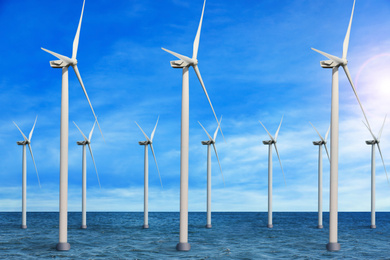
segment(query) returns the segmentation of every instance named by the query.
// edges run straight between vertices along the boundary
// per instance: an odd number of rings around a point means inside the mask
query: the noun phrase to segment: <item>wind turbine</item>
[[[91,145],[91,138],[96,124],[96,120],[89,134],[89,135],[88,139],[74,121],[73,122],[80,132],[84,138],[84,141],[78,141],[77,144],[83,146],[82,149],[82,222],[81,229],[85,229],[87,228],[86,221],[86,192],[87,188],[86,171],[87,166],[86,165],[86,146],[88,146],[93,162],[95,169],[99,185],[99,187],[101,187],[97,169],[93,155]]]
[[[275,134],[275,138],[271,135],[261,121],[259,121],[260,123],[264,128],[268,134],[271,140],[263,141],[263,144],[269,146],[268,167],[268,223],[267,227],[269,228],[273,228],[272,219],[272,146],[273,144],[275,146],[275,150],[277,154],[282,171],[284,180],[285,183],[285,178],[283,169],[282,165],[278,151],[277,146],[276,146],[278,134],[282,123],[283,117],[282,115],[282,120],[281,118],[280,124]]]
[[[354,10],[356,0],[354,0],[352,11],[349,24],[343,45],[343,51],[342,58],[337,57],[318,50],[313,48],[311,49],[330,59],[330,60],[319,62],[322,68],[332,68],[332,86],[331,109],[331,116],[330,145],[331,149],[330,154],[330,196],[329,219],[329,242],[326,247],[328,251],[336,251],[340,250],[340,245],[338,242],[338,190],[338,161],[339,117],[339,89],[338,70],[340,66],[343,68],[350,83],[364,116],[368,126],[370,129],[370,126],[358,96],[348,69],[347,64],[348,63],[347,54],[349,43],[350,33]]]
[[[371,224],[370,228],[374,229],[376,228],[375,217],[375,146],[377,145],[381,158],[384,168],[388,182],[389,182],[389,179],[388,179],[386,167],[384,161],[379,143],[387,116],[386,115],[382,126],[378,134],[378,137],[375,137],[370,128],[363,122],[368,129],[373,138],[373,140],[366,141],[366,144],[372,146],[371,163]]]
[[[68,127],[69,113],[68,108],[69,104],[68,83],[68,67],[72,66],[80,83],[91,109],[100,131],[103,137],[98,121],[80,75],[77,65],[78,61],[76,59],[79,41],[80,31],[82,20],[85,3],[85,0],[84,0],[81,15],[75,37],[73,43],[72,57],[70,58],[42,48],[41,49],[51,54],[60,60],[50,61],[50,66],[53,68],[62,68],[62,84],[61,107],[61,120],[60,143],[60,193],[59,212],[60,210],[59,219],[59,242],[55,248],[60,251],[65,251],[70,249],[70,245],[67,241],[67,215],[68,211],[67,207],[68,179]]]
[[[159,116],[157,120],[157,121],[152,133],[151,134],[151,138],[148,137],[143,130],[138,124],[139,123],[135,122],[142,132],[146,138],[148,140],[139,142],[139,145],[143,145],[145,146],[144,153],[144,223],[143,227],[144,229],[148,229],[149,228],[148,219],[148,146],[150,145],[151,150],[154,158],[159,176],[161,185],[163,187],[160,174],[152,143],[153,143],[153,140],[155,132],[159,120]]]
[[[326,144],[330,128],[329,126],[328,131],[327,130],[325,137],[326,138],[322,138],[318,131],[311,122],[310,123],[317,133],[321,140],[319,141],[313,141],[313,145],[315,145],[319,146],[318,170],[318,226],[316,226],[320,229],[324,228],[323,227],[322,219],[323,215],[322,210],[322,171],[322,145],[324,145],[329,161],[330,159],[328,151]]]
[[[192,58],[173,52],[162,47],[162,49],[180,59],[176,61],[171,61],[170,63],[173,68],[183,68],[182,81],[182,98],[181,131],[181,152],[180,175],[180,229],[179,242],[175,248],[179,251],[189,251],[191,247],[188,241],[188,164],[189,130],[189,76],[188,74],[190,65],[192,66],[201,84],[212,110],[218,124],[218,120],[208,95],[199,70],[197,57],[202,23],[206,0],[204,2],[201,18],[193,45],[193,54]],[[221,128],[220,127],[221,134],[223,135]]]
[[[32,128],[29,134],[29,135],[28,139],[14,121],[13,122],[18,129],[22,135],[24,139],[24,141],[18,141],[17,144],[23,146],[22,159],[22,223],[21,227],[22,229],[26,229],[27,228],[26,219],[26,181],[27,183],[26,176],[26,146],[27,144],[33,161],[37,176],[38,180],[39,187],[41,187],[38,173],[33,154],[31,146],[31,140],[37,119],[37,116],[36,119]]]
[[[212,145],[214,149],[218,162],[221,172],[223,180],[224,180],[222,170],[219,159],[217,151],[215,144],[218,131],[219,130],[222,117],[221,118],[214,134],[213,139],[199,121],[198,122],[201,126],[209,138],[209,140],[207,141],[201,141],[202,145],[207,145],[207,221],[206,228],[210,228],[212,227],[211,222],[211,160],[210,145]]]

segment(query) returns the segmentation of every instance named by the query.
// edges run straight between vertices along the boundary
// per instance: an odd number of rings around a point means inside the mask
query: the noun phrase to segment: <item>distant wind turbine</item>
[[[139,145],[143,145],[145,146],[144,153],[144,223],[143,227],[144,229],[148,229],[149,228],[148,219],[148,146],[150,145],[151,150],[154,158],[159,176],[161,185],[161,187],[163,187],[159,170],[153,147],[153,140],[155,132],[159,120],[159,116],[157,120],[157,121],[152,133],[151,134],[151,138],[148,137],[143,130],[138,124],[139,123],[135,122],[142,132],[146,138],[148,140],[139,142]]]
[[[189,251],[191,247],[188,241],[188,163],[189,129],[189,74],[188,76],[189,67],[192,66],[202,86],[204,92],[207,98],[217,122],[218,124],[218,119],[216,115],[204,84],[199,70],[197,57],[202,23],[206,0],[205,0],[203,5],[202,14],[193,46],[193,54],[192,58],[185,56],[163,48],[162,49],[180,59],[181,60],[169,62],[173,68],[183,68],[182,81],[182,103],[181,126],[181,142],[180,185],[180,227],[179,242],[175,248],[179,251]],[[221,134],[223,135],[221,128],[220,127]]]
[[[322,145],[324,145],[329,161],[330,159],[328,151],[326,144],[330,128],[329,126],[328,131],[327,131],[324,139],[322,137],[318,131],[311,122],[310,123],[317,133],[321,140],[322,141],[313,141],[313,144],[319,146],[318,170],[318,224],[317,228],[322,229],[323,227],[322,219],[323,221],[322,204],[322,176]]]
[[[355,4],[355,0],[354,1],[349,24],[343,45],[343,51],[342,58],[337,57],[318,50],[313,48],[311,49],[330,59],[330,60],[320,62],[322,68],[332,68],[332,87],[331,110],[331,124],[330,149],[331,147],[330,156],[330,196],[329,219],[329,242],[326,247],[328,251],[340,251],[340,245],[338,242],[338,162],[339,116],[339,89],[338,70],[340,66],[343,68],[350,83],[364,116],[368,126],[370,128],[368,121],[358,96],[347,66],[348,61],[347,58],[347,54],[349,43],[350,33],[354,10]]]
[[[84,138],[84,141],[78,141],[77,144],[83,146],[82,151],[82,222],[81,229],[85,229],[87,228],[86,221],[86,192],[87,188],[86,171],[87,166],[86,165],[86,146],[88,146],[93,162],[95,169],[99,186],[100,187],[101,187],[97,169],[93,155],[91,145],[91,138],[96,124],[96,120],[89,134],[89,135],[88,139],[74,121],[73,122]]]
[[[375,136],[369,127],[363,122],[368,129],[373,138],[373,140],[366,141],[366,144],[372,146],[371,163],[371,224],[370,228],[374,229],[376,228],[375,215],[375,146],[377,145],[381,158],[384,168],[386,175],[388,183],[389,181],[386,168],[382,154],[380,146],[380,140],[385,123],[387,115],[386,115],[381,128],[378,134],[378,137],[375,137]]]
[[[26,219],[26,181],[27,183],[26,174],[26,145],[28,145],[30,152],[34,165],[36,172],[38,180],[39,187],[41,187],[38,173],[33,154],[31,146],[31,140],[34,129],[36,124],[37,118],[36,116],[36,119],[32,128],[29,134],[29,135],[28,139],[14,121],[13,122],[18,129],[22,135],[24,139],[24,141],[18,141],[17,144],[23,146],[22,159],[22,223],[21,227],[22,229],[26,229],[27,228]]]
[[[210,145],[212,145],[214,149],[218,162],[221,172],[223,180],[224,180],[222,170],[219,159],[216,147],[215,145],[216,141],[217,134],[219,129],[222,118],[221,116],[221,118],[218,125],[213,137],[212,138],[203,126],[198,120],[198,122],[201,126],[209,138],[209,140],[208,141],[204,141],[200,142],[204,145],[207,145],[207,221],[206,228],[210,228],[212,227],[211,222],[211,160]]]
[[[72,66],[80,83],[91,109],[100,131],[103,137],[98,121],[80,75],[77,65],[78,61],[76,59],[79,41],[80,31],[82,20],[85,3],[85,0],[84,0],[81,15],[75,37],[73,43],[73,49],[71,58],[61,55],[43,48],[41,49],[60,59],[55,61],[50,61],[50,66],[53,68],[62,68],[62,84],[61,107],[61,120],[60,143],[60,179],[59,226],[59,242],[56,247],[57,250],[62,251],[66,251],[70,249],[70,245],[67,241],[67,218],[68,210],[67,206],[68,190],[68,140],[69,108],[68,67]]]
[[[275,138],[271,135],[261,121],[259,121],[260,123],[264,128],[269,136],[271,140],[263,141],[263,144],[269,146],[268,167],[268,223],[267,227],[269,228],[273,228],[272,219],[272,145],[274,145],[279,161],[282,170],[284,181],[286,184],[285,179],[284,172],[276,144],[279,131],[282,123],[283,117],[282,115],[282,118],[280,122],[280,124],[275,134]]]

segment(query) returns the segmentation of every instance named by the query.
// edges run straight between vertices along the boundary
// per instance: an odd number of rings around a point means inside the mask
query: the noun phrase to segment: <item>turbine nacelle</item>
[[[17,141],[18,146],[19,145],[23,145],[30,144],[30,142],[28,141]]]
[[[210,145],[216,143],[214,141],[210,140],[208,141],[201,141],[202,145]]]
[[[91,143],[88,141],[77,141],[77,144],[80,145],[86,145]]]
[[[313,141],[313,145],[322,145],[326,144],[326,141]]]
[[[72,63],[68,63],[62,60],[58,60],[50,61],[50,66],[53,68],[61,68],[77,65],[78,62],[77,59],[71,59],[72,61]]]
[[[140,141],[139,143],[138,141],[139,145],[148,145],[153,143],[150,141]]]
[[[333,60],[330,60],[320,61],[320,64],[322,68],[332,68],[340,66],[344,66],[347,65],[348,61],[345,59],[341,59],[342,62],[340,63]]]
[[[263,144],[266,145],[271,145],[277,142],[274,140],[269,140],[267,141],[263,141]]]
[[[377,144],[381,141],[377,140],[370,140],[366,141],[367,146],[368,145],[372,145]]]

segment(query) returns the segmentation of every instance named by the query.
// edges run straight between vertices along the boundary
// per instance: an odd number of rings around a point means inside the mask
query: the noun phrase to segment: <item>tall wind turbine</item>
[[[322,170],[322,146],[324,145],[329,161],[330,159],[328,151],[326,144],[330,128],[329,126],[328,131],[327,131],[324,139],[322,137],[318,131],[310,121],[310,123],[317,133],[321,140],[319,141],[313,141],[313,145],[315,145],[319,146],[318,170],[318,224],[317,228],[321,229],[323,228],[323,224],[322,222],[323,218],[322,207]]]
[[[203,126],[198,120],[198,122],[201,126],[207,135],[209,139],[208,141],[201,141],[202,145],[207,145],[207,221],[206,228],[210,228],[212,227],[211,222],[211,160],[210,145],[212,145],[214,149],[218,162],[221,172],[223,180],[224,180],[222,170],[219,159],[216,147],[215,145],[216,141],[217,134],[220,127],[220,122],[221,124],[222,116],[221,118],[218,125],[213,137],[212,138]]]
[[[337,57],[318,50],[313,48],[311,49],[330,59],[331,60],[321,61],[320,64],[322,68],[332,68],[332,86],[331,109],[330,149],[331,147],[330,155],[330,192],[329,223],[329,242],[326,247],[328,251],[336,251],[340,250],[340,245],[338,242],[338,167],[338,150],[339,106],[339,89],[338,70],[340,66],[343,68],[350,83],[364,116],[368,126],[370,128],[368,121],[358,96],[347,66],[348,61],[347,58],[347,54],[349,43],[350,33],[354,10],[356,0],[354,0],[352,11],[349,24],[343,45],[343,51],[342,58]]]
[[[96,124],[96,120],[89,134],[89,135],[88,139],[74,121],[73,122],[80,132],[84,138],[84,141],[78,141],[77,144],[83,146],[82,149],[82,222],[81,229],[85,229],[87,228],[86,221],[86,192],[87,188],[86,171],[87,166],[86,165],[86,146],[88,146],[93,162],[95,169],[99,185],[99,187],[101,187],[97,169],[93,155],[91,145],[91,138]]]
[[[143,227],[144,229],[148,229],[149,228],[148,219],[148,146],[150,145],[151,150],[154,158],[159,176],[161,185],[163,187],[160,174],[152,143],[153,143],[153,140],[155,132],[159,120],[159,116],[156,123],[156,124],[151,134],[151,138],[148,137],[143,130],[138,124],[139,123],[135,122],[142,132],[146,138],[148,140],[139,142],[139,145],[143,145],[145,146],[144,153],[144,223]]]
[[[55,248],[60,251],[65,251],[70,249],[70,245],[67,241],[67,217],[68,211],[67,207],[68,179],[68,127],[69,113],[68,108],[69,104],[68,85],[68,67],[72,66],[80,83],[91,109],[101,133],[102,134],[98,121],[80,75],[77,65],[78,61],[76,59],[79,41],[80,31],[82,20],[85,3],[85,0],[84,0],[81,14],[77,30],[73,43],[73,49],[71,58],[61,55],[43,48],[41,49],[47,52],[58,58],[60,60],[50,61],[50,66],[53,68],[62,68],[62,84],[61,107],[61,120],[60,143],[60,193],[59,212],[60,210],[59,219],[59,242]]]
[[[27,228],[26,219],[26,181],[27,183],[26,176],[26,145],[28,145],[30,152],[34,165],[36,172],[38,180],[39,187],[41,187],[38,173],[33,154],[31,146],[31,140],[37,119],[37,116],[36,119],[32,128],[29,134],[29,135],[28,139],[14,121],[13,122],[18,129],[22,135],[24,139],[24,141],[18,141],[17,144],[23,146],[22,159],[22,223],[21,227],[22,229],[26,229]]]
[[[275,138],[271,135],[261,121],[259,121],[260,123],[264,128],[268,134],[271,140],[263,141],[263,144],[269,146],[268,167],[268,223],[267,227],[269,228],[273,228],[272,219],[272,145],[274,145],[279,161],[282,170],[284,181],[285,183],[285,178],[283,169],[282,165],[278,151],[277,146],[276,146],[278,134],[282,123],[283,117],[282,115],[282,118],[280,122],[280,124],[275,134]]]
[[[375,217],[375,146],[377,145],[381,158],[384,168],[388,182],[389,182],[389,179],[388,179],[386,167],[384,161],[379,143],[387,116],[386,116],[384,120],[383,124],[378,134],[378,137],[375,137],[370,128],[365,124],[373,138],[373,140],[366,141],[366,144],[372,146],[371,163],[371,224],[370,228],[374,229],[376,228]]]
[[[197,32],[193,45],[193,54],[192,58],[173,52],[162,47],[162,49],[180,59],[176,61],[171,61],[170,63],[173,68],[183,68],[182,81],[182,103],[181,126],[181,152],[180,175],[180,235],[179,242],[175,248],[179,251],[189,251],[191,247],[188,241],[188,164],[189,130],[189,76],[188,74],[190,65],[192,66],[201,84],[212,110],[218,124],[218,120],[208,95],[199,70],[197,56],[203,17],[206,1],[204,3],[201,17]],[[221,128],[220,127],[221,134],[223,135]]]

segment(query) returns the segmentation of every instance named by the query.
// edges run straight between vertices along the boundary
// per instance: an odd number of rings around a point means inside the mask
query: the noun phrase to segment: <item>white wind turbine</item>
[[[277,154],[282,171],[284,180],[285,183],[285,178],[283,169],[282,165],[278,151],[276,144],[279,131],[282,123],[283,117],[282,115],[282,120],[281,118],[280,124],[275,134],[275,138],[273,138],[261,121],[259,121],[266,131],[271,139],[272,140],[263,141],[263,144],[269,146],[268,165],[268,222],[267,227],[269,228],[273,228],[272,219],[272,145],[274,145],[275,146],[275,150]]]
[[[24,141],[18,141],[17,144],[23,146],[22,159],[22,223],[21,227],[22,229],[26,229],[27,228],[26,219],[26,181],[27,183],[26,174],[26,145],[28,145],[30,152],[34,165],[36,172],[38,180],[39,187],[41,187],[38,173],[33,154],[31,146],[31,140],[37,119],[37,116],[36,119],[32,128],[29,134],[29,135],[28,139],[14,121],[13,122],[18,129],[22,135],[24,139]]]
[[[323,228],[323,224],[322,219],[323,221],[322,204],[322,167],[322,145],[324,145],[329,161],[330,159],[328,151],[326,144],[330,128],[329,126],[328,131],[327,131],[324,139],[322,137],[318,131],[310,121],[310,123],[317,133],[321,140],[322,141],[313,141],[313,145],[315,145],[319,146],[318,170],[318,224],[317,228],[321,229]]]
[[[49,61],[52,68],[62,68],[62,83],[61,106],[61,120],[60,143],[60,193],[59,212],[60,210],[59,219],[59,242],[55,248],[60,251],[70,250],[70,245],[67,241],[67,215],[68,211],[67,207],[68,179],[68,127],[69,111],[68,76],[68,67],[72,66],[80,83],[91,109],[100,131],[103,137],[98,121],[80,75],[77,65],[78,61],[76,59],[79,41],[80,31],[82,20],[85,2],[84,0],[81,14],[76,34],[73,43],[72,57],[70,58],[56,53],[43,48],[41,49],[60,59],[55,61]]]
[[[340,245],[338,242],[338,190],[338,160],[339,118],[339,89],[338,70],[340,66],[343,68],[349,81],[366,120],[368,127],[370,128],[368,121],[358,96],[348,69],[347,64],[348,63],[347,56],[351,27],[355,4],[355,0],[354,1],[349,24],[343,45],[343,51],[342,58],[337,57],[318,50],[313,48],[311,49],[330,59],[330,60],[320,62],[322,68],[332,68],[332,86],[331,109],[331,114],[330,147],[331,148],[330,155],[330,196],[329,219],[329,242],[326,247],[328,251],[336,251],[340,250]]]
[[[208,95],[199,70],[197,57],[202,23],[206,0],[205,0],[203,5],[202,14],[193,46],[193,54],[192,58],[173,52],[164,48],[161,48],[181,60],[169,62],[173,68],[183,68],[182,81],[182,103],[181,126],[181,149],[180,178],[180,229],[179,242],[175,248],[179,251],[189,251],[191,247],[188,241],[188,164],[189,130],[189,74],[188,76],[189,67],[192,66],[201,84],[212,110],[218,124],[218,120]],[[220,127],[221,134],[223,135],[221,128]]]
[[[388,179],[386,167],[384,161],[379,143],[380,143],[380,140],[387,116],[386,115],[382,126],[378,134],[378,137],[375,137],[375,136],[369,127],[363,122],[368,129],[373,138],[373,140],[366,141],[366,144],[372,146],[371,163],[371,225],[370,227],[374,229],[376,228],[375,217],[375,146],[377,145],[381,158],[384,168],[388,182],[389,182],[389,179]]]
[[[86,165],[86,146],[88,146],[93,162],[95,169],[99,185],[99,187],[101,187],[97,169],[93,155],[91,145],[91,138],[96,124],[96,120],[89,134],[89,135],[88,139],[74,121],[73,122],[80,132],[84,138],[84,141],[78,141],[77,144],[83,146],[82,151],[82,222],[81,229],[85,229],[87,228],[86,221],[86,192],[87,188],[86,171],[87,166]]]
[[[138,124],[139,123],[135,122],[142,132],[146,138],[148,140],[139,142],[139,145],[143,145],[145,146],[144,153],[144,223],[143,227],[144,229],[148,229],[149,228],[148,219],[148,146],[150,145],[151,150],[154,158],[159,176],[161,185],[163,187],[159,170],[153,147],[153,140],[155,132],[159,120],[159,116],[156,123],[156,124],[151,134],[151,138],[148,137],[143,130]]]
[[[211,222],[211,160],[210,145],[212,145],[214,149],[218,162],[221,172],[223,180],[224,182],[224,179],[217,151],[216,146],[215,146],[217,134],[220,127],[220,122],[221,124],[222,116],[221,118],[218,125],[216,130],[212,138],[203,126],[198,120],[198,122],[201,126],[207,135],[209,139],[208,141],[201,141],[202,145],[207,145],[207,221],[206,228],[210,228],[212,227]]]

